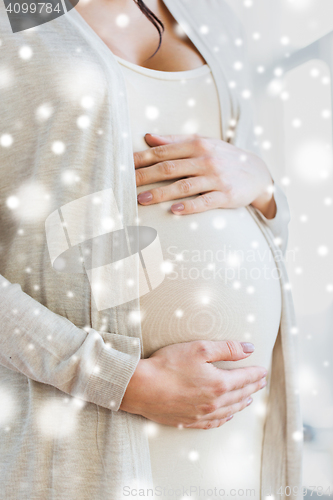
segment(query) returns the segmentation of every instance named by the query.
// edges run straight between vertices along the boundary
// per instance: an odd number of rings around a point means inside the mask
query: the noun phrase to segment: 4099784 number
[[[63,10],[59,3],[55,5],[51,3],[36,3],[32,2],[26,3],[28,2],[20,3],[17,2],[13,4],[11,2],[5,10],[9,13],[29,13],[33,14],[36,13],[41,14],[43,13],[50,14],[54,12],[61,13],[63,12]]]

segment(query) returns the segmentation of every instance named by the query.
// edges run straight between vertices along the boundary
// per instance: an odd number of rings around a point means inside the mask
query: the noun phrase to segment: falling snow
[[[332,113],[330,99],[320,100],[319,96],[325,92],[329,95],[331,80],[326,67],[315,60],[306,65],[296,87],[292,85],[292,73],[284,67],[283,58],[288,59],[297,46],[295,33],[284,28],[274,32],[274,43],[284,57],[273,64],[262,54],[253,67],[253,74],[257,80],[266,78],[266,82],[254,92],[250,87],[239,85],[246,65],[236,51],[225,85],[241,100],[252,102],[261,94],[263,104],[252,132],[277,181],[287,194],[292,210],[289,245],[294,255],[287,263],[290,279],[284,285],[282,293],[289,295],[292,290],[303,327],[291,326],[289,332],[294,338],[309,344],[311,353],[320,352],[308,365],[302,363],[297,391],[306,403],[306,415],[319,429],[331,426],[333,414],[330,406],[326,415],[319,415],[320,401],[330,401],[329,379],[332,362],[323,331],[331,320],[333,292],[332,257],[332,237],[327,228],[332,218],[332,152],[330,132],[317,133],[316,129],[323,131],[331,127]],[[174,330],[162,332],[176,342],[179,329],[184,335],[187,330],[213,332],[216,340],[223,326],[232,335],[236,317],[238,322],[237,335],[246,340],[259,341],[257,329],[264,312],[254,308],[268,294],[266,288],[257,279],[248,280],[236,275],[214,293],[200,273],[216,275],[219,262],[196,262],[186,247],[175,250],[175,260],[164,259],[159,270],[171,279],[181,266],[192,266],[191,273],[186,274],[188,290],[171,297],[171,305],[159,309],[157,323],[165,324],[165,311]],[[81,138],[88,134],[102,144],[103,135],[110,133],[101,121],[100,128],[94,126],[95,111],[99,110],[106,94],[107,82],[102,69],[94,62],[81,58],[87,47],[73,46],[70,51],[77,57],[77,64],[61,66],[54,82],[54,101],[42,95],[31,113],[31,125],[46,130],[52,129],[53,120],[57,119],[58,100],[75,109],[70,126],[77,129]],[[43,223],[55,204],[54,194],[42,180],[28,181],[18,171],[16,188],[6,191],[3,207],[4,214],[11,222],[16,239],[29,243],[16,260],[22,263],[21,272],[29,286],[29,293],[44,296],[44,284],[39,281],[36,260],[30,259],[29,252],[38,247],[38,235],[29,236],[32,226]],[[71,439],[79,428],[79,418],[87,402],[75,397],[44,398],[36,415],[38,431],[44,440]],[[64,193],[73,193],[84,186],[85,179],[82,164],[68,164],[67,158],[71,155],[73,146],[62,133],[46,136],[43,144],[48,156],[44,169],[56,167],[58,184]],[[218,246],[236,230],[232,219],[217,209],[207,217],[187,218],[169,214],[190,243],[201,238],[209,228]],[[179,124],[179,133],[190,134],[201,132],[202,122],[196,117],[201,101],[186,89],[190,86],[185,78],[178,81],[184,94],[182,105],[185,114]],[[3,125],[0,135],[0,152],[7,157],[14,153],[30,124],[18,115],[12,123]],[[4,382],[0,387],[1,400],[0,425],[4,432],[12,433],[20,405]],[[232,50],[240,50],[249,42],[258,55],[267,44],[267,32],[261,24],[252,23],[248,30],[246,43],[240,36],[231,40]],[[22,68],[34,64],[39,54],[33,40],[35,29],[26,31],[26,43],[17,47],[16,56]],[[149,105],[144,104],[140,112],[153,131],[163,117],[163,108],[152,98]],[[21,343],[21,351],[29,356],[39,356],[39,344],[27,338],[23,325],[11,331]],[[12,65],[2,62],[0,66],[0,88],[5,92],[17,85],[17,76]],[[74,280],[63,281],[58,277],[68,311],[81,298]],[[127,311],[129,325],[145,325],[150,316],[148,307]],[[223,265],[224,269],[236,271],[247,261],[233,248]],[[204,455],[196,449],[194,438],[190,448],[184,448],[185,461],[191,466],[197,466]],[[311,10],[312,0],[286,0],[287,8],[300,14]],[[157,442],[161,434],[161,426],[149,421],[143,428],[152,443]],[[252,239],[247,237],[247,246],[259,255],[265,242],[261,235],[254,234]],[[229,40],[222,32],[219,38],[212,40],[215,57],[223,57],[224,44]],[[104,368],[94,360],[87,363],[81,370],[98,377]],[[267,408],[262,399],[248,409],[258,418],[265,418]],[[230,432],[230,444],[241,449],[247,438],[240,432]],[[118,221],[112,217],[101,217],[100,223],[106,232],[112,232]],[[257,7],[255,0],[243,0],[238,3],[248,17]],[[127,28],[132,20],[121,12],[114,20],[117,29]],[[225,136],[231,141],[237,134],[237,120],[232,118]],[[198,30],[205,39],[210,40],[211,30],[204,18]],[[94,340],[101,341],[101,332],[108,332],[110,326],[106,315]],[[308,88],[316,89],[316,93],[308,93],[306,100],[298,93],[300,81]],[[179,37],[185,37],[190,26],[176,23],[175,30]],[[303,439],[303,429],[292,429],[290,438],[297,442]],[[125,158],[120,158],[119,169],[125,176],[131,165]],[[52,349],[58,339],[48,333],[43,339]],[[103,293],[105,284],[97,280],[91,289]],[[279,248],[287,241],[278,235],[273,242]],[[36,307],[31,310],[36,322],[43,309]],[[120,138],[128,142],[129,135],[127,129],[119,131]],[[59,257],[56,272],[61,271],[67,262]],[[156,324],[154,340],[161,341],[163,337]],[[210,75],[204,81],[211,93],[213,80]],[[126,282],[127,288],[134,288],[136,281],[129,277]],[[9,313],[18,318],[20,310],[14,306]],[[242,154],[239,160],[246,165],[249,156]],[[255,454],[248,452],[245,459],[255,461]],[[140,339],[132,339],[132,346],[140,347]],[[73,354],[69,363],[77,363],[80,359]],[[110,340],[104,344],[108,352],[113,347]],[[125,92],[120,90],[118,99],[124,102]],[[88,334],[92,327],[87,324],[81,329]],[[98,206],[102,201],[97,195],[92,202]],[[34,168],[35,156],[26,155]],[[179,423],[180,436],[188,431]],[[115,408],[116,402],[111,398],[108,409]],[[279,134],[285,126],[284,143]],[[322,341],[325,348],[320,351],[317,347]],[[144,216],[135,220],[144,225]],[[312,116],[305,112],[311,106]],[[10,286],[3,281],[1,289]],[[313,106],[317,98],[321,105]],[[158,302],[158,289],[154,298]],[[266,499],[275,500],[273,494]]]

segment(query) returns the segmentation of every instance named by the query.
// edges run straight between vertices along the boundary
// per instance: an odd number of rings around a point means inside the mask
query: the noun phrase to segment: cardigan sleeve
[[[270,219],[266,218],[259,209],[253,207],[253,209],[261,220],[271,231],[274,237],[276,245],[281,249],[283,255],[285,255],[288,242],[288,225],[291,218],[289,206],[287,198],[281,186],[276,182],[270,170],[270,174],[273,180],[273,194],[276,204],[277,209],[274,218]],[[251,114],[249,114],[252,106],[240,108],[240,113],[238,123],[234,132],[237,134],[237,126],[243,126],[243,121],[242,113],[247,114],[246,118],[247,124],[247,131],[246,138],[242,141],[238,138],[239,141],[237,145],[242,149],[255,153],[260,157],[262,157],[260,149],[257,144],[253,130],[253,119]]]
[[[53,312],[25,293],[17,283],[13,284],[0,275],[0,364],[38,382],[51,385],[68,394],[115,411],[118,410],[129,381],[135,370],[140,358],[140,339],[111,333],[99,332],[91,328],[87,331],[77,327],[66,318]]]
[[[274,181],[274,191],[273,195],[276,203],[277,211],[274,218],[268,220],[257,208],[253,208],[264,223],[271,231],[275,239],[275,243],[281,248],[283,255],[285,255],[287,247],[288,241],[288,225],[290,221],[290,212],[288,203],[287,198],[281,187]]]
[[[266,218],[259,209],[253,207],[253,209],[262,222],[270,229],[275,239],[275,242],[285,256],[288,242],[288,226],[291,216],[287,198],[281,186],[275,180],[271,172],[270,172],[273,182],[273,194],[276,204],[276,213],[274,218],[270,219]],[[235,129],[235,136],[230,142],[243,150],[252,152],[261,157],[261,152],[258,146],[255,142],[255,136],[253,132],[253,124],[252,115],[249,115],[251,106],[243,107],[240,108],[240,113],[236,128]],[[243,127],[246,120],[247,133],[240,135],[238,127]]]
[[[235,125],[229,140],[229,142],[240,148],[254,153],[258,156],[262,158],[262,152],[260,146],[258,145],[254,131],[254,106],[253,99],[245,99],[242,94],[244,90],[249,90],[252,96],[253,87],[246,43],[244,43],[237,49],[239,52],[238,59],[242,59],[243,69],[235,76],[236,86],[236,90],[234,94],[237,111],[235,111]],[[290,211],[286,195],[280,186],[273,177],[272,173],[270,172],[274,185],[274,189],[273,193],[276,204],[277,210],[274,218],[268,219],[256,208],[252,208],[267,228],[269,228],[275,238],[275,242],[285,256],[288,242],[288,225],[290,221]],[[237,17],[237,25],[234,29],[237,36],[245,41],[246,39],[244,26]]]

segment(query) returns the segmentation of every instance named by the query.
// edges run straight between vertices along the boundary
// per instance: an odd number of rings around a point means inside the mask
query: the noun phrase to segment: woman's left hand
[[[134,153],[134,162],[136,170],[136,185],[140,186],[166,180],[179,179],[166,186],[154,188],[149,191],[141,192],[138,196],[139,204],[148,205],[195,195],[200,195],[195,198],[172,205],[171,209],[174,214],[188,214],[201,212],[216,208],[233,208],[250,205],[260,210],[267,219],[275,218],[276,206],[273,194],[274,188],[273,181],[265,163],[259,156],[252,152],[240,149],[229,143],[219,139],[203,137],[196,134],[190,135],[169,135],[161,136],[146,134],[144,139],[151,147],[143,151]]]

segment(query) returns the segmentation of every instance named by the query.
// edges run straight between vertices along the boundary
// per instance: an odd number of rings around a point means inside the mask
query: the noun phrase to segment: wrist
[[[266,188],[264,192],[251,203],[252,206],[257,209],[268,219],[272,219],[276,216],[277,208],[274,196],[274,184],[272,178],[270,184]]]

